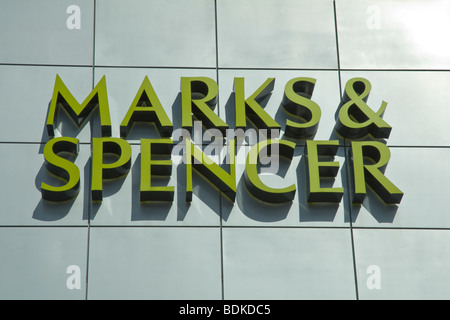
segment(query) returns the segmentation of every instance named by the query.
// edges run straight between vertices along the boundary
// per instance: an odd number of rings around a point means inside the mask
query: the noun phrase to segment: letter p
[[[119,178],[125,175],[129,172],[131,165],[131,147],[127,141],[119,138],[94,138],[92,146],[92,200],[97,201],[102,201],[103,197],[103,179],[112,179]],[[104,156],[107,153],[112,154],[118,158],[114,163],[105,163]]]

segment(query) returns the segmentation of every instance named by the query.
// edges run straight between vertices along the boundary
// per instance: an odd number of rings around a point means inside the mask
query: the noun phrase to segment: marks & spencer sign
[[[50,138],[44,148],[45,168],[63,181],[60,185],[41,184],[42,199],[54,202],[68,201],[78,197],[80,188],[80,170],[71,159],[77,156],[79,151],[79,140],[72,137],[54,137],[60,111],[65,112],[80,130],[96,111],[100,116],[101,136],[92,138],[90,190],[92,201],[101,202],[103,198],[103,182],[107,179],[123,179],[129,172],[131,167],[132,149],[127,139],[135,124],[141,122],[156,125],[160,139],[140,139],[140,201],[173,201],[176,185],[154,185],[151,177],[171,177],[173,164],[172,154],[182,155],[182,163],[186,169],[186,202],[191,202],[194,182],[192,178],[194,171],[203,176],[233,202],[236,198],[236,151],[239,146],[246,145],[248,149],[243,165],[245,186],[251,195],[265,202],[280,203],[293,201],[297,190],[295,184],[285,186],[269,185],[261,179],[261,171],[271,174],[277,174],[280,156],[291,160],[297,146],[296,141],[305,146],[304,159],[299,165],[305,165],[306,197],[308,204],[323,202],[340,203],[344,193],[349,191],[353,204],[363,203],[368,186],[379,196],[379,201],[389,204],[399,204],[404,194],[383,172],[390,158],[390,149],[378,139],[388,139],[392,128],[382,117],[388,104],[384,100],[378,109],[373,109],[366,103],[372,86],[366,78],[351,78],[346,84],[334,129],[337,135],[350,143],[344,147],[348,151],[349,167],[351,171],[350,190],[333,186],[324,187],[322,181],[337,175],[341,164],[334,159],[340,146],[339,140],[314,140],[321,119],[321,109],[312,97],[316,79],[303,77],[293,78],[286,83],[280,108],[295,119],[279,123],[267,113],[259,103],[273,91],[275,78],[267,78],[250,97],[244,94],[245,78],[234,78],[234,102],[235,127],[231,128],[213,111],[217,102],[218,86],[214,79],[206,77],[181,77],[181,127],[175,129],[149,79],[145,77],[120,125],[120,137],[112,137],[106,78],[102,78],[81,104],[75,99],[61,78],[57,75],[46,121],[46,129]],[[211,142],[205,147],[204,142],[194,139],[196,129],[205,130]],[[286,139],[279,139],[279,133],[283,127]],[[251,129],[248,122],[252,123],[257,130]]]

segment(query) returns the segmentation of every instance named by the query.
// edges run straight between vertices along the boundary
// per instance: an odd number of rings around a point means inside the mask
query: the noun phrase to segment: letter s
[[[80,184],[80,175],[79,168],[72,162],[57,155],[59,152],[68,152],[78,156],[79,144],[78,146],[79,139],[68,137],[61,137],[49,140],[44,148],[45,168],[51,173],[62,179],[68,181],[65,185],[57,187],[55,186],[51,186],[43,182],[41,184],[41,188],[42,198],[49,201],[59,202],[73,199],[78,195]]]

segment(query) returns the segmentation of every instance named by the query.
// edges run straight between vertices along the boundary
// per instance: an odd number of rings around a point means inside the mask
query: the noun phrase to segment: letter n
[[[236,193],[236,179],[235,156],[235,140],[229,140],[230,164],[230,173],[223,169],[211,159],[189,139],[185,139],[186,145],[186,202],[192,202],[192,193],[193,189],[192,184],[192,167],[201,174],[221,191],[233,202],[235,201]]]
[[[94,109],[98,107],[100,116],[101,128],[103,137],[107,137],[111,136],[111,124],[108,101],[105,76],[101,79],[86,99],[80,104],[73,96],[60,77],[56,75],[55,84],[51,102],[48,113],[46,124],[47,130],[49,137],[55,137],[54,131],[59,109],[64,109],[77,126],[79,129],[84,125]]]

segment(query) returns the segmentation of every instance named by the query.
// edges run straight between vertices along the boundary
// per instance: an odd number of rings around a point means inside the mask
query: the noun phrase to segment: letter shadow
[[[36,220],[48,222],[57,221],[66,217],[71,210],[77,198],[83,196],[82,220],[87,220],[89,217],[89,180],[84,178],[83,194],[79,194],[76,198],[62,202],[55,202],[47,201],[41,198],[33,212],[32,218]],[[41,183],[45,182],[50,185],[61,185],[61,180],[51,175],[45,167],[43,163],[35,178],[35,186],[38,191],[41,192]],[[90,165],[90,161],[88,161],[84,168],[84,177],[89,177]]]
[[[137,122],[136,121],[131,128],[129,133],[125,139],[130,142],[129,140],[135,140],[139,141],[143,138],[148,139],[159,139],[162,137],[159,132],[156,125],[152,123]]]
[[[373,217],[378,223],[393,223],[398,209],[398,205],[394,204],[385,204],[381,198],[368,186],[366,196],[362,204],[352,204],[351,208],[351,212],[352,222],[355,223],[358,216],[362,207],[364,207]]]
[[[200,174],[193,169],[192,182],[193,180],[193,193],[192,202],[197,201],[202,201],[208,208],[219,216],[220,216],[220,202],[221,192],[210,182]],[[188,213],[193,207],[191,203],[186,201],[186,167],[183,161],[182,163],[178,164],[176,171],[177,177],[176,194],[177,216],[177,221],[183,221],[186,217]]]
[[[339,144],[341,145],[345,145],[347,144],[344,138],[337,133],[336,129],[337,123],[339,116],[339,112],[343,105],[342,98],[338,106],[334,115],[335,122],[335,126],[333,127],[331,132],[330,135],[329,140],[339,140]]]
[[[227,101],[225,105],[225,117],[224,121],[228,124],[230,128],[235,128],[236,123],[235,119],[236,115],[235,108],[235,94],[233,91],[229,96]]]
[[[242,175],[237,185],[237,190],[236,203],[233,203],[223,196],[221,201],[222,205],[222,221],[228,221],[234,206],[237,205],[242,213],[249,218],[255,221],[267,223],[282,221],[286,219],[292,205],[292,202],[282,203],[279,204],[262,201],[251,194],[246,187],[244,175]]]
[[[241,176],[237,185],[237,189],[236,204],[229,201],[226,197],[222,197],[222,221],[228,221],[234,206],[237,205],[242,213],[249,218],[255,221],[267,223],[279,222],[286,219],[291,209],[293,203],[292,201],[283,203],[270,203],[257,198],[250,193],[245,182],[245,172]],[[285,177],[289,169],[290,162],[282,157],[281,157],[278,170],[277,175],[281,177]],[[262,166],[258,165],[258,171],[260,172]]]
[[[285,134],[286,126],[286,122],[287,120],[298,121],[298,119],[294,119],[294,117],[293,116],[289,116],[284,110],[283,106],[280,102],[279,108],[278,108],[274,118],[276,122],[280,125],[283,132],[281,139],[289,141],[294,143],[299,146],[303,146],[306,145],[306,139],[297,139],[293,137],[288,136]],[[308,139],[312,139],[315,137],[313,136]]]
[[[158,139],[163,137],[159,131],[157,125],[154,123],[150,123],[141,121],[137,121],[133,123],[133,124],[125,140],[135,140],[139,141],[143,138],[148,139]],[[172,106],[172,112],[174,117],[176,117],[177,124],[173,128],[177,128],[181,127],[181,95],[179,92]]]
[[[298,201],[299,209],[299,222],[333,222],[340,207],[343,206],[344,210],[344,221],[348,223],[349,217],[349,204],[348,197],[344,194],[343,198],[340,203],[307,203],[307,188],[309,179],[304,152],[304,147],[297,147],[294,153],[294,157],[302,156],[295,171],[297,175],[296,188],[297,197],[292,201]],[[238,182],[236,204],[229,201],[222,200],[222,220],[228,221],[234,205],[238,205],[242,213],[249,218],[256,221],[269,223],[281,221],[286,219],[292,208],[293,202],[278,204],[269,203],[256,198],[249,192],[245,184],[244,173]],[[293,164],[288,161],[281,161],[280,169],[277,174],[283,178],[288,172],[289,166]],[[340,174],[343,186],[345,184],[347,172],[345,164],[340,169]],[[327,180],[323,179],[322,184],[323,187],[333,187],[335,179],[331,179]],[[343,156],[344,151],[341,147],[338,152],[337,156]]]
[[[131,221],[165,221],[168,215],[173,204],[172,202],[156,201],[141,202],[140,200],[141,162],[141,154],[139,154],[134,163],[131,174],[132,174],[132,180],[131,197],[132,201],[131,216]],[[170,177],[163,177],[157,180],[163,180],[168,181]],[[155,178],[152,178],[152,183],[155,183]],[[157,183],[158,185],[162,185],[161,183]]]
[[[72,137],[84,140],[79,138],[87,124],[90,123],[90,133],[91,137],[100,137],[103,135],[101,133],[100,116],[98,108],[95,108],[89,120],[84,122],[79,128],[62,107],[58,107],[56,111],[55,124],[55,137],[57,132],[59,132],[61,136],[68,137]],[[50,139],[47,129],[46,124],[47,118],[48,118],[51,101],[51,99],[48,104],[47,110],[45,118],[43,122],[44,123],[41,138],[41,143],[39,153],[43,153],[43,149],[45,145]],[[79,141],[82,142],[88,142],[86,141]],[[88,140],[90,138],[85,138]]]
[[[337,122],[337,121],[339,117],[339,113],[344,103],[343,104],[343,100],[341,96],[341,101],[340,101],[335,113],[334,116],[335,121]]]
[[[339,140],[339,144],[342,145],[347,145],[347,142],[346,142],[344,137],[343,137],[338,134],[336,129],[337,123],[339,116],[339,112],[342,107],[343,104],[342,99],[341,100],[334,115],[335,122],[335,126],[333,127],[331,132],[330,135],[329,140]]]
[[[374,218],[378,223],[393,223],[398,209],[398,204],[385,204],[383,200],[372,190],[373,189],[366,184],[366,195],[364,200],[362,204],[351,204],[350,214],[352,223],[355,223],[362,207],[364,207]],[[354,192],[354,183],[353,185],[354,178],[353,171],[354,170],[350,169],[351,165],[349,160],[347,166],[346,166],[349,178],[348,187],[349,192],[350,196],[346,198],[353,198]],[[351,152],[349,149],[348,154],[348,159],[351,159]],[[385,168],[380,170],[384,173]]]
[[[121,177],[113,179],[104,179],[102,183],[103,183],[103,198],[109,197],[115,194],[121,190],[127,175]],[[102,205],[102,201],[92,201],[90,193],[87,198],[92,203],[91,207],[90,216],[90,220],[94,220],[99,210]],[[91,156],[88,162],[90,168],[92,160]],[[90,171],[88,176],[90,177],[92,176],[92,172]],[[89,185],[89,190],[91,188]]]
[[[235,96],[235,92],[232,92],[229,96],[225,105],[225,117],[224,121],[228,124],[231,129],[236,129],[236,113]],[[259,105],[264,109],[265,109],[273,93],[270,93],[265,96],[259,101]],[[258,128],[247,116],[247,126],[246,130],[252,129],[259,133],[260,128]],[[247,144],[252,144],[257,142],[255,141],[250,141],[250,139],[247,135],[245,138]],[[255,138],[259,139],[259,135]],[[270,130],[267,134],[270,135]]]
[[[287,120],[292,120],[290,121],[299,122],[299,118],[292,116],[285,112],[282,104],[281,103],[275,115],[275,119],[282,129],[283,133],[281,139],[293,142],[298,146],[302,146],[306,145],[306,140],[314,140],[316,134],[302,139],[294,138],[296,137],[287,136],[285,132],[286,128],[286,124]],[[333,128],[329,140],[340,140],[340,145],[344,145],[343,138],[338,135]],[[321,121],[319,121],[318,132],[321,127]]]
[[[50,139],[50,138],[48,135],[48,133],[46,125],[46,120],[47,120],[51,102],[51,99],[50,102],[48,104],[46,115],[46,116],[43,122],[44,123],[41,138],[41,142],[39,150],[39,154],[43,154],[44,149],[45,145]],[[39,189],[40,191],[40,188]]]
[[[289,141],[296,143],[296,145],[305,145],[305,143],[306,143],[304,139],[296,139],[288,136],[287,137],[285,133],[286,127],[286,122],[289,118],[287,113],[283,110],[283,105],[280,103],[274,118],[277,123],[281,126],[281,130],[283,130],[283,135],[282,133],[281,139]]]
[[[345,193],[340,203],[308,203],[307,198],[307,192],[309,185],[309,177],[305,155],[303,155],[297,168],[297,189],[299,205],[299,222],[334,222],[338,210],[343,201],[344,208],[347,207]],[[321,180],[321,187],[333,187],[335,179],[326,179]],[[341,177],[344,185],[345,177],[345,171],[341,167]]]
[[[286,125],[286,121],[289,120],[296,122],[298,122],[300,118],[292,116],[285,112],[282,104],[281,103],[275,115],[275,119],[281,127],[284,132],[281,139],[287,140],[295,143],[299,146],[302,145],[306,145],[306,140],[314,140],[316,134],[303,139],[299,139],[285,135]],[[344,139],[335,132],[337,131],[333,128],[330,135],[329,140],[339,140],[340,145],[344,145]],[[317,132],[320,130],[323,125],[321,124],[321,120],[319,120],[319,124]]]
[[[172,178],[168,176],[156,177],[152,177],[152,184],[156,186],[175,186],[174,201],[150,201],[140,202],[140,195],[141,165],[141,155],[139,154],[132,168],[132,186],[131,190],[132,204],[131,221],[166,221],[173,210],[176,206],[176,221],[184,221],[188,213],[192,206],[190,202],[186,202],[186,167],[183,163],[177,164],[173,164]],[[192,201],[201,201],[208,206],[210,210],[214,212],[218,215],[220,214],[219,197],[219,191],[207,180],[193,170],[193,193],[195,196]]]
[[[175,129],[176,128],[182,128],[182,115],[181,96],[181,92],[178,92],[178,93],[172,105],[172,123]]]
[[[338,124],[339,114],[340,110],[344,104],[342,100],[341,100],[335,113],[334,117],[336,122],[329,139],[332,140],[339,140],[341,145],[343,145],[350,146],[352,140],[357,141],[378,141],[387,144],[387,140],[383,138],[376,138],[369,134],[361,138],[355,139],[351,139],[345,138],[339,134],[338,134],[336,129]]]

